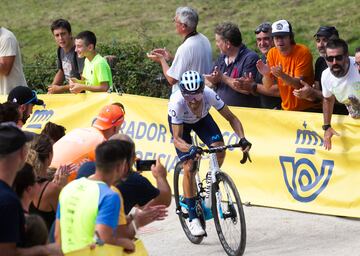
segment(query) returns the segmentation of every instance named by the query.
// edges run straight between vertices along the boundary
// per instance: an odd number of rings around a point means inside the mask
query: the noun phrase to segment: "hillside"
[[[20,42],[25,66],[36,53],[55,51],[55,44],[49,28],[50,22],[57,18],[64,18],[70,21],[75,35],[82,30],[91,30],[95,32],[99,42],[124,41],[156,39],[160,39],[170,42],[165,46],[174,52],[181,39],[176,35],[172,19],[177,6],[190,5],[198,10],[200,17],[200,22],[198,30],[208,36],[212,43],[215,54],[216,48],[214,42],[213,30],[215,25],[223,21],[231,21],[237,23],[242,31],[245,43],[251,48],[255,48],[255,43],[253,31],[258,24],[264,21],[274,21],[280,19],[287,19],[292,23],[297,42],[303,43],[310,47],[313,53],[316,54],[313,35],[320,25],[335,25],[340,32],[341,37],[348,41],[350,45],[350,53],[353,54],[355,47],[360,46],[360,14],[357,0],[319,0],[315,1],[303,0],[286,1],[282,0],[240,1],[216,1],[212,0],[204,1],[146,0],[142,1],[108,0],[91,1],[87,0],[66,1],[45,0],[41,1],[29,0],[2,0],[0,11],[0,25],[8,28],[14,32]]]

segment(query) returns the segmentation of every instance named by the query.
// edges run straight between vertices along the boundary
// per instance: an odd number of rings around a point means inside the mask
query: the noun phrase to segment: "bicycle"
[[[206,221],[213,217],[217,233],[222,246],[227,254],[231,256],[238,256],[244,253],[246,242],[246,230],[245,217],[240,197],[235,185],[230,176],[222,171],[219,167],[216,155],[217,152],[221,152],[227,149],[241,147],[238,143],[224,146],[202,149],[201,159],[210,158],[210,167],[211,187],[210,191],[211,207],[211,212],[212,216],[209,215],[209,209],[206,208],[204,202],[206,192],[203,184],[206,178],[201,180],[199,172],[200,166],[200,160],[195,162],[196,174],[195,178],[197,187],[196,202],[196,211],[202,226],[206,231]],[[200,244],[206,235],[202,236],[193,236],[188,227],[188,206],[183,202],[181,177],[182,167],[182,161],[175,166],[174,179],[174,191],[176,206],[176,213],[178,214],[181,225],[188,239],[195,244]],[[247,160],[251,161],[249,154],[244,151],[243,158],[240,162],[244,164]],[[209,155],[204,156],[205,152]]]

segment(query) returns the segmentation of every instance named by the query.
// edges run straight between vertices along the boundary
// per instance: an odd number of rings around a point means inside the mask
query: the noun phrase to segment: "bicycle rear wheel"
[[[211,192],[212,204],[212,211],[217,232],[220,241],[226,253],[231,256],[238,256],[243,255],[246,243],[246,229],[245,218],[240,197],[235,185],[230,177],[226,173],[220,172],[216,174],[216,183],[213,184]]]
[[[195,244],[200,244],[205,236],[193,236],[190,231],[188,226],[189,224],[189,219],[187,206],[183,201],[183,192],[182,181],[183,176],[182,171],[183,171],[181,162],[180,162],[176,165],[174,173],[174,194],[176,205],[176,213],[177,213],[183,230],[185,234],[190,241],[191,242]],[[205,231],[205,219],[204,221],[201,205],[199,205],[199,200],[197,200],[197,212],[200,217],[200,220],[203,226],[203,227]]]

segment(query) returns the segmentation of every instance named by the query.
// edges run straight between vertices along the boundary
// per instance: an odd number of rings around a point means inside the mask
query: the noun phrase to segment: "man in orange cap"
[[[77,169],[83,163],[87,161],[95,161],[95,149],[97,145],[107,140],[113,135],[119,132],[120,127],[124,120],[125,111],[123,105],[120,103],[113,103],[102,108],[91,127],[85,128],[76,128],[64,136],[53,145],[53,158],[50,167],[59,168],[60,165],[67,164],[73,164],[77,165]]]

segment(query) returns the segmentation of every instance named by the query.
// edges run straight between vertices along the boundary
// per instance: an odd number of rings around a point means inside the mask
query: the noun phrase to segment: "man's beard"
[[[28,115],[25,113],[23,113],[21,120],[21,121],[24,125],[28,119],[29,119],[30,115]]]
[[[345,69],[341,66],[337,64],[334,64],[330,69],[332,74],[336,77],[343,77],[345,74]],[[334,68],[337,68],[337,70],[334,70]]]

